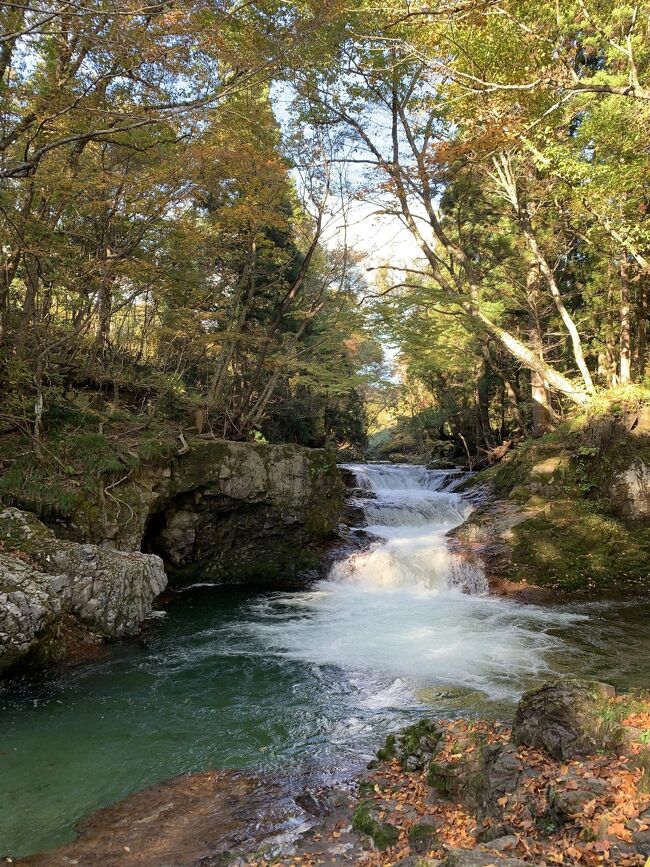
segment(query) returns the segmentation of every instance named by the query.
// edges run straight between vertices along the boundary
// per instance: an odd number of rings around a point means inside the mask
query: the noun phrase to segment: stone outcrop
[[[488,576],[493,589],[536,596],[525,584],[562,591],[638,592],[650,588],[650,406],[625,407],[613,405],[608,411],[577,422],[569,422],[539,440],[528,440],[511,452],[501,464],[477,474],[458,488],[476,499],[479,505],[466,522],[450,533],[451,546],[469,561],[477,560]],[[518,589],[507,582],[517,582]]]
[[[189,451],[163,466],[142,469],[94,500],[86,500],[72,515],[67,530],[84,540],[128,551],[146,550],[161,555],[172,580],[248,581],[281,583],[292,582],[300,571],[315,563],[314,548],[336,530],[342,509],[344,490],[333,455],[324,450],[291,445],[274,445],[191,439]]]
[[[624,518],[634,521],[642,521],[650,518],[650,466],[641,459],[633,459],[629,466],[616,474],[611,485],[611,496],[618,512]]]
[[[97,811],[79,823],[79,838],[54,850],[17,859],[16,864],[44,867],[66,867],[71,864],[146,867],[157,865],[168,867],[205,867],[233,864],[237,852],[254,851],[263,845],[268,845],[289,829],[301,812],[282,789],[270,780],[234,771],[208,771],[178,776],[131,795],[117,804]]]
[[[154,555],[122,552],[59,539],[33,515],[12,508],[0,510],[0,671],[30,656],[39,660],[56,658],[64,653],[66,634],[75,627],[100,638],[114,638],[136,634],[143,620],[151,613],[153,600],[165,589],[167,580],[161,559]]]
[[[27,657],[36,662],[64,656],[66,645],[79,638],[109,639],[135,634],[152,609],[152,602],[167,585],[167,573],[177,580],[247,581],[279,587],[296,581],[319,561],[319,545],[336,531],[343,504],[343,488],[333,455],[324,450],[195,439],[187,452],[167,464],[146,466],[109,484],[97,479],[95,498],[88,493],[94,485],[85,485],[82,498],[70,518],[49,528],[33,515],[11,507],[0,510],[0,671]]]
[[[299,572],[316,562],[313,547],[335,531],[341,513],[343,490],[333,456],[322,450],[311,450],[294,446],[257,446],[243,443],[211,444],[211,450],[218,449],[218,460],[206,460],[202,452],[181,459],[174,468],[163,496],[154,504],[148,527],[148,544],[163,557],[173,575],[231,581],[273,582],[274,586],[294,580]]]
[[[614,749],[621,741],[621,732],[607,723],[607,715],[603,712],[609,699],[613,698],[615,692],[612,686],[596,682],[559,681],[525,693],[518,706],[513,725],[512,739],[515,744],[543,748],[554,758],[560,760],[589,755],[603,749]]]

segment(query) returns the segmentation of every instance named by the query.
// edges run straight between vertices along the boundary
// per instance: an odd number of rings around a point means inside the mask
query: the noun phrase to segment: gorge
[[[4,682],[0,687],[0,722],[3,732],[1,809],[4,851],[15,858],[73,840],[75,822],[87,813],[174,774],[214,767],[262,771],[292,793],[348,779],[369,759],[383,735],[427,713],[449,718],[468,713],[495,718],[509,716],[522,690],[555,673],[579,670],[583,675],[612,680],[622,687],[644,686],[648,676],[648,603],[576,603],[567,607],[527,605],[486,594],[484,575],[449,551],[445,534],[470,514],[472,506],[453,490],[464,475],[417,466],[368,464],[345,467],[354,478],[354,503],[364,516],[354,547],[344,548],[325,578],[290,592],[222,585],[213,579],[178,591],[161,619],[151,622],[138,641],[112,646],[100,660]],[[632,660],[623,649],[630,640],[639,651]]]

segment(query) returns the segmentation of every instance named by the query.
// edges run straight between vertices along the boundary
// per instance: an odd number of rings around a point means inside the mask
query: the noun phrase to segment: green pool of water
[[[343,640],[318,624],[324,616],[329,630],[338,611],[318,609],[327,594],[262,597],[222,588],[207,588],[182,594],[163,619],[150,625],[142,640],[112,647],[102,660],[52,673],[7,681],[0,688],[0,855],[28,854],[73,839],[76,819],[133,791],[180,772],[211,767],[236,767],[261,769],[294,778],[296,788],[348,775],[364,763],[387,731],[399,727],[428,708],[440,716],[467,713],[509,716],[517,693],[546,674],[529,668],[500,671],[496,691],[430,675],[418,668],[413,677],[407,655],[378,664],[374,658],[351,669],[344,648],[322,645]],[[532,623],[516,610],[492,609],[491,617],[509,618],[508,630],[545,630],[553,642],[543,651],[551,670],[601,677],[621,688],[650,685],[650,603],[592,606],[578,611],[589,618],[567,624],[538,616]],[[295,647],[311,643],[308,654],[297,652]],[[446,618],[455,603],[447,599]],[[282,635],[292,636],[283,648]],[[392,612],[396,600],[385,603]]]

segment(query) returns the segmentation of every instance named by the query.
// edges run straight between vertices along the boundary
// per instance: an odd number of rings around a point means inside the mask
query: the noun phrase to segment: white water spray
[[[420,695],[423,687],[440,686],[477,690],[495,698],[515,698],[531,680],[548,671],[548,655],[560,643],[550,631],[578,619],[575,615],[489,596],[483,571],[450,552],[445,535],[467,517],[472,507],[450,488],[457,475],[412,465],[347,465],[355,477],[359,490],[357,500],[365,518],[368,546],[335,563],[327,580],[319,582],[312,591],[263,597],[257,604],[251,628],[268,652],[314,665],[335,665],[358,677],[366,692],[375,689],[373,701],[397,694],[390,684],[399,684],[398,694]]]
[[[483,571],[450,552],[445,534],[462,522],[472,509],[458,494],[448,490],[451,481],[458,481],[457,475],[444,471],[430,471],[418,466],[398,465],[349,465],[345,468],[353,473],[359,486],[368,495],[357,498],[366,519],[366,531],[378,540],[367,550],[352,555],[334,566],[331,576],[333,580],[352,581],[370,586],[403,587],[416,590],[439,591],[455,587],[474,593],[486,592],[487,585]]]

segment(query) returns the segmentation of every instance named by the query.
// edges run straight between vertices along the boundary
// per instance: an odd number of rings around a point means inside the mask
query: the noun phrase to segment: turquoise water
[[[602,678],[621,688],[650,685],[650,601],[565,608],[529,606],[485,595],[485,576],[476,567],[458,560],[447,548],[445,533],[463,520],[469,505],[447,488],[447,474],[398,465],[357,465],[359,485],[370,493],[360,501],[374,543],[337,561],[328,579],[294,593],[257,594],[220,586],[202,586],[179,594],[162,619],[149,623],[141,640],[110,646],[102,660],[0,684],[0,856],[29,854],[72,839],[77,819],[134,791],[184,771],[232,767],[261,770],[281,778],[291,792],[353,775],[369,758],[387,733],[426,713],[442,718],[462,714],[509,718],[521,691],[556,673]]]
[[[317,619],[301,593],[288,606],[286,596],[261,597],[216,587],[188,592],[169,608],[166,618],[151,625],[144,640],[112,648],[109,656],[98,662],[23,681],[9,682],[0,688],[0,854],[27,854],[73,838],[73,821],[88,812],[154,782],[180,772],[213,766],[259,768],[294,777],[296,787],[349,774],[369,756],[385,732],[430,708],[444,716],[466,711],[508,716],[515,700],[498,689],[497,699],[467,686],[439,685],[420,676],[414,680],[381,671],[300,660],[269,645],[270,619],[286,633]],[[615,607],[595,606],[580,611],[591,619],[550,629],[558,642],[549,655],[550,668],[604,677],[620,687],[649,685],[650,679],[650,603]],[[513,694],[540,675],[512,675]],[[298,613],[294,602],[301,597],[304,603]]]

